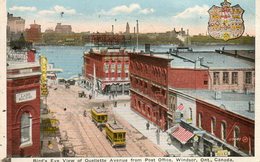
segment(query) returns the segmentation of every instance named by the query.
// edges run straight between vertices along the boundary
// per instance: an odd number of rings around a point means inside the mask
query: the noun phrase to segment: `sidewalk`
[[[130,106],[128,102],[125,107],[123,104],[119,104],[116,108],[113,108],[114,113],[119,115],[120,116],[135,128],[150,140],[160,148],[164,151],[171,150],[171,151],[176,153],[177,156],[194,156],[194,152],[191,150],[190,149],[183,151],[182,150],[178,145],[175,146],[170,139],[168,134],[165,132],[160,131],[160,140],[159,144],[157,144],[156,131],[157,127],[156,127],[152,124],[150,124],[150,127],[148,131],[146,128],[146,126],[147,120],[142,117],[135,112],[130,109]]]

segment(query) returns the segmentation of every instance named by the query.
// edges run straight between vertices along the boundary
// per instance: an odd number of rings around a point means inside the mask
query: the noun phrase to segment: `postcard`
[[[1,101],[1,131],[0,144],[2,161],[62,162],[233,162],[247,160],[259,162],[259,139],[257,115],[259,103],[257,101],[257,61],[259,61],[257,54],[257,9],[256,0],[206,0],[200,1],[186,0],[182,1],[172,0],[157,1],[153,0],[91,1],[87,0],[72,1],[68,0],[1,0]]]

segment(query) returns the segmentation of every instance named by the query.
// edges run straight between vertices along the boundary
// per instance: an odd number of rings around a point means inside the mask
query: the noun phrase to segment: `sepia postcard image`
[[[4,162],[12,161],[53,162],[232,162],[249,160],[253,162],[259,162],[259,123],[256,118],[259,105],[257,101],[257,60],[257,30],[259,30],[256,0],[160,0],[106,0],[1,0],[0,8],[1,16],[1,33],[0,40],[1,66],[0,150],[0,159]]]

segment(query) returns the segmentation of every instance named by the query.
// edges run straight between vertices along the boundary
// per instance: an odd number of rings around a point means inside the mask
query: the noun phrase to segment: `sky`
[[[170,31],[174,29],[179,30],[182,28],[185,30],[189,29],[190,35],[202,34],[206,34],[209,17],[208,11],[210,7],[214,5],[219,6],[223,0],[143,0],[7,0],[7,11],[15,16],[19,16],[25,19],[26,23],[26,28],[35,21],[42,26],[43,33],[47,29],[55,29],[56,23],[68,24],[72,25],[72,30],[75,32],[84,32],[88,31],[93,32],[112,32],[112,25],[114,25],[114,32],[125,31],[127,21],[130,26],[130,31],[133,32],[136,25],[136,20],[139,20],[139,33],[149,33]],[[245,22],[245,30],[244,34],[255,35],[255,20],[256,14],[255,0],[229,0],[232,6],[239,4],[245,11],[243,18]],[[60,15],[62,11],[64,14]]]

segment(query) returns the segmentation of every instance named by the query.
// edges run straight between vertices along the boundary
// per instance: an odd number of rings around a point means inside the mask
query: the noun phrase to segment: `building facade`
[[[40,78],[41,74],[40,69],[40,64],[33,62],[27,63],[21,62],[16,62],[8,61],[7,72],[7,155],[10,157],[23,157],[34,156],[32,157],[40,156],[40,98]]]
[[[26,41],[35,43],[36,42],[40,42],[42,37],[41,30],[41,25],[37,24],[34,22],[34,24],[31,24],[29,29],[26,29],[25,32],[25,37]]]
[[[58,33],[72,33],[72,29],[71,25],[62,25],[61,23],[57,23],[56,27],[55,28],[55,32]]]
[[[87,87],[91,88],[100,93],[107,94],[129,94],[129,57],[127,53],[124,48],[115,48],[111,47],[111,48],[96,49],[92,49],[84,54],[84,74],[86,81]]]
[[[168,99],[168,88],[172,86],[180,88],[208,89],[208,69],[202,66],[196,68],[196,64],[194,62],[187,60],[187,61],[182,58],[178,56],[171,55],[168,53],[146,54],[142,53],[137,54],[133,53],[134,54],[130,54],[130,68],[131,76],[130,74],[131,92],[131,108],[132,108],[140,113],[146,118],[152,122],[156,124],[164,130],[174,123],[166,123],[172,120],[173,112],[174,108],[169,108],[169,100],[176,100],[174,99]]]
[[[14,17],[13,14],[8,13],[7,18],[7,35],[8,41],[14,40],[18,40],[20,37],[22,32],[23,33],[25,30],[25,20],[23,18],[19,17]]]
[[[185,130],[192,130],[193,136],[198,136],[200,144],[199,150],[201,150],[200,154],[204,156],[221,156],[220,154],[225,152],[229,154],[224,156],[250,156],[254,155],[254,131],[255,127],[254,120],[254,94],[246,94],[234,92],[228,92],[216,93],[216,91],[206,90],[180,89],[177,89],[169,88],[170,105],[175,105],[173,112],[173,127],[179,124],[181,124]],[[179,136],[173,137],[178,140]],[[171,100],[171,96],[176,99]]]

